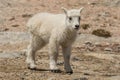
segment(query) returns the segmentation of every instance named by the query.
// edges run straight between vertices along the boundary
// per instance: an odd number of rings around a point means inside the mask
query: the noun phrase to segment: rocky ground
[[[120,31],[119,33],[120,27],[120,0],[89,0],[34,0],[0,0],[0,80],[119,80],[120,78]],[[64,62],[63,63],[63,58],[61,52],[61,47],[59,56],[58,65],[62,71],[62,72],[57,74],[55,73],[51,73],[49,70],[49,59],[47,51],[47,46],[41,50],[37,52],[36,56],[37,70],[35,71],[28,70],[25,61],[25,54],[27,46],[29,43],[29,35],[25,26],[26,23],[29,18],[36,13],[45,11],[47,12],[58,13],[62,13],[61,8],[63,6],[69,8],[76,8],[85,7],[85,9],[82,14],[82,18],[81,25],[84,24],[89,24],[90,28],[86,30],[82,29],[80,30],[81,34],[79,34],[77,39],[74,45],[73,44],[72,52],[71,63],[74,73],[71,75],[65,74],[63,66]],[[91,34],[92,31],[101,28],[111,32],[112,33],[112,37],[108,38],[104,38],[95,36]]]

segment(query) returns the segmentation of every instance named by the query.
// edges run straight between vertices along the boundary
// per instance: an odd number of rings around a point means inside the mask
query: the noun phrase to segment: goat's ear
[[[67,9],[63,7],[60,8],[64,11],[65,14],[67,14]]]
[[[85,7],[83,7],[79,9],[80,14],[84,8]]]

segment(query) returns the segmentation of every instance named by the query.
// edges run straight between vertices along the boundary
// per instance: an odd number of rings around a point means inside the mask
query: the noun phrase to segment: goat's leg
[[[50,63],[50,68],[52,72],[56,72],[56,73],[60,71],[58,67],[57,66],[58,51],[58,47],[59,45],[55,42],[57,41],[51,40],[50,39],[49,45],[49,49]]]
[[[44,42],[39,38],[41,37],[33,36],[31,38],[30,46],[29,44],[28,49],[26,55],[26,61],[29,66],[28,67],[28,68],[33,69],[37,68],[36,67],[35,60],[35,54],[37,51],[38,50],[44,46]]]
[[[63,53],[64,59],[64,67],[66,71],[66,73],[72,74],[73,73],[72,69],[70,65],[70,61],[71,51],[71,46],[67,46],[67,47],[62,46]]]

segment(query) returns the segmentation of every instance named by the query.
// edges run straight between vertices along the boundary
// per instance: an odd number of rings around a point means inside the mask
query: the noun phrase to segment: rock
[[[12,17],[8,20],[10,21],[15,20],[15,17]]]
[[[94,2],[88,2],[89,5],[96,5],[98,3]]]
[[[87,50],[92,51],[96,50],[95,49],[94,45],[93,47],[87,47]]]
[[[118,51],[120,51],[120,46],[116,47],[118,48]]]
[[[100,14],[102,15],[100,16],[106,17],[110,17],[111,16],[109,12],[104,12]]]
[[[101,43],[99,42],[95,42],[95,46],[97,47],[101,47]]]
[[[82,78],[72,79],[75,80],[88,80],[88,78],[84,77],[80,77]]]
[[[106,47],[110,46],[110,43],[106,42],[95,42],[94,46],[95,45],[97,47]]]
[[[10,29],[6,28],[2,28],[1,30],[0,28],[0,32],[8,31]]]
[[[114,46],[112,46],[112,49],[116,52],[120,52],[120,46],[118,45]]]
[[[102,42],[101,45],[102,47],[106,47],[110,46],[110,43],[106,42]]]
[[[32,14],[22,14],[23,19],[24,18],[28,18],[32,16]]]
[[[92,42],[88,41],[86,41],[85,44],[88,45],[92,45]]]
[[[81,59],[78,57],[74,57],[76,56],[72,57],[72,61],[83,61],[83,59]]]
[[[18,27],[19,25],[18,24],[14,24],[14,25],[11,26],[13,27]]]
[[[104,51],[112,51],[112,49],[110,48],[105,48]]]
[[[95,47],[93,43],[89,41],[86,41],[85,44],[85,46],[86,44],[85,49],[90,51],[94,51]]]
[[[46,80],[56,80],[55,77],[51,77]]]
[[[90,29],[90,24],[81,24],[82,29],[87,30],[89,27]]]
[[[57,62],[57,65],[63,65],[65,63],[63,62]]]
[[[75,57],[74,58],[73,56],[72,61],[79,61],[79,59]]]
[[[84,75],[91,75],[88,73],[84,73]]]

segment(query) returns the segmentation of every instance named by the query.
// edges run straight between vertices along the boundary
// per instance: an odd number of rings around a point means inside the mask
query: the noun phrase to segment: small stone
[[[104,12],[100,14],[101,16],[106,17],[110,17],[111,16],[109,12]]]
[[[2,28],[1,30],[0,28],[0,32],[6,31],[10,30],[7,28]]]
[[[101,47],[101,43],[97,42],[95,42],[95,46],[100,47]]]
[[[75,61],[79,61],[79,59],[75,57],[73,57],[72,60]]]
[[[63,65],[65,63],[63,62],[58,62],[57,65]]]
[[[85,44],[88,45],[92,45],[92,42],[88,41],[86,41]]]
[[[80,77],[82,78],[72,79],[75,80],[88,80],[88,78],[84,77]]]
[[[33,16],[31,15],[33,14],[22,14],[23,19],[24,18]]]
[[[91,75],[88,73],[84,73],[84,75]]]
[[[90,2],[92,3],[88,2],[89,5],[96,5],[98,3],[94,2]]]
[[[104,51],[112,51],[112,49],[110,48],[105,48]]]
[[[110,43],[106,42],[102,43],[101,44],[102,47],[106,47],[110,46]]]
[[[119,51],[120,50],[120,46],[118,46]]]
[[[16,24],[14,25],[11,26],[13,27],[18,27],[20,25]]]
[[[12,17],[8,20],[10,21],[15,20],[15,17]]]
[[[90,51],[94,51],[95,49],[95,47],[88,47],[86,48]]]
[[[2,53],[4,52],[0,50],[0,53]]]
[[[55,77],[51,77],[46,80],[56,80]]]
[[[22,76],[21,80],[25,80],[24,76],[23,78]]]
[[[77,57],[73,57],[72,60],[73,61],[83,61],[83,60]]]
[[[116,48],[119,53],[120,51],[120,46],[116,46],[118,47]]]

